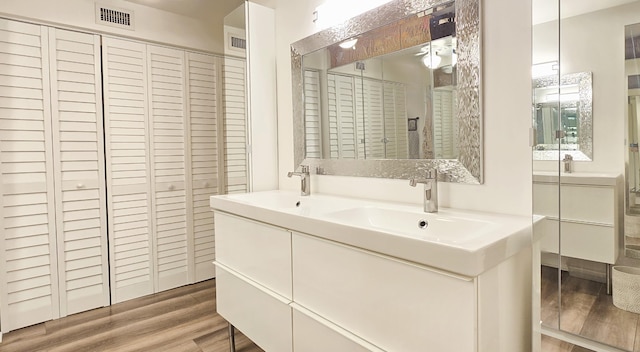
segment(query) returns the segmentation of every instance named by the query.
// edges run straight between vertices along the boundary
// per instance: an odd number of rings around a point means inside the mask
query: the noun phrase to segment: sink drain
[[[418,228],[423,229],[427,228],[428,226],[428,221],[427,221],[423,219],[424,220],[419,220],[418,223]]]

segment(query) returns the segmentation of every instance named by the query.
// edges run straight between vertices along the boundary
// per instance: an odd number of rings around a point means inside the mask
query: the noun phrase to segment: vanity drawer
[[[544,215],[558,218],[558,203],[561,202],[561,211],[560,215],[563,219],[579,221],[586,221],[600,223],[613,224],[616,222],[615,215],[616,210],[615,195],[615,191],[614,187],[585,185],[561,185],[560,199],[558,199],[558,184],[540,184],[534,183],[533,190],[534,214]]]
[[[293,303],[293,341],[294,351],[313,352],[324,352],[328,351],[335,352],[383,352],[382,350],[355,336],[334,324],[299,306]]]
[[[266,351],[292,351],[292,315],[290,305],[291,301],[286,300],[251,282],[245,278],[222,265],[216,264],[216,294],[217,312],[246,335],[254,342]]]
[[[476,284],[472,279],[445,274],[406,262],[310,236],[293,233],[293,275],[294,301],[301,306],[323,317],[346,330],[384,350],[393,351],[474,351],[476,341]]]
[[[288,299],[292,299],[291,256],[291,233],[284,229],[256,222],[251,220],[222,213],[215,211],[215,233],[216,261],[238,272],[252,280],[279,294]]]
[[[599,262],[614,264],[617,259],[618,253],[618,242],[615,230],[613,226],[606,226],[573,222],[562,222],[560,232],[562,235],[560,244],[558,240],[558,220],[544,219],[539,227],[535,227],[535,231],[543,231],[544,236],[541,240],[541,250],[546,252],[557,253],[559,244],[562,251],[562,255],[565,256]]]

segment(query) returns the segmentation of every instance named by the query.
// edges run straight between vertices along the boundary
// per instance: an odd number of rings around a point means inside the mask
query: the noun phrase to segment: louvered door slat
[[[218,186],[218,114],[217,96],[219,83],[218,74],[220,67],[219,59],[212,56],[193,53],[187,53],[188,67],[188,110],[190,131],[199,131],[202,135],[190,137],[191,163],[192,207],[190,221],[190,225],[193,236],[192,244],[194,268],[194,278],[197,282],[215,277],[215,270],[212,264],[215,258],[214,237],[214,231],[205,229],[214,223],[213,214],[210,210],[208,201],[210,196],[220,194]]]
[[[9,331],[59,317],[59,307],[56,251],[53,170],[49,81],[48,32],[44,27],[0,19],[0,52],[4,60],[0,67],[0,84],[2,91],[0,102],[0,220],[0,282],[0,306],[2,331]]]
[[[147,76],[147,45],[111,38],[103,38],[103,66],[106,154],[106,167],[108,194],[111,282],[111,296],[114,303],[149,294],[154,293],[154,274],[151,196],[149,189],[151,178],[149,160],[147,94],[148,87]],[[117,127],[119,122],[140,122],[143,124],[122,128]],[[136,94],[127,97],[117,94],[121,92],[128,92]],[[131,217],[136,214],[147,214],[141,218]]]
[[[225,193],[243,193],[249,191],[248,186],[247,134],[246,87],[245,79],[246,75],[246,64],[244,59],[224,58],[224,63],[222,68],[223,82],[223,92],[222,96],[224,116],[225,161]],[[207,137],[206,133],[196,133],[192,132],[192,137]],[[202,109],[210,113],[212,109]],[[203,160],[203,158],[194,158],[194,160]]]
[[[156,277],[156,290],[161,291],[184,285],[192,281],[189,270],[189,261],[193,253],[189,250],[190,231],[187,227],[187,205],[190,201],[191,197],[187,181],[186,139],[185,126],[186,119],[185,106],[185,51],[153,46],[147,46],[149,93],[152,179],[151,188],[156,241],[154,249]],[[173,206],[178,208],[170,211],[161,210],[165,206]]]
[[[61,317],[71,314],[109,305],[109,289],[106,214],[106,188],[105,184],[100,54],[100,36],[51,28],[49,32],[51,76],[53,84],[51,92],[52,104],[56,201],[56,218],[58,242],[58,257]],[[87,90],[87,84],[93,88]]]

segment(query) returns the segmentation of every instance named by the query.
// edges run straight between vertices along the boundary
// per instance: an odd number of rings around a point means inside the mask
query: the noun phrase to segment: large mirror
[[[558,75],[551,75],[533,78],[533,86],[534,119],[533,123],[535,134],[533,160],[557,160],[559,156],[571,155],[573,161],[588,161],[592,159],[593,148],[592,143],[593,138],[592,127],[592,72],[581,72],[562,75],[559,82]]]
[[[296,165],[309,165],[320,174],[393,178],[423,177],[426,170],[437,167],[442,181],[482,184],[482,130],[480,88],[480,39],[479,4],[477,0],[440,1],[420,1],[396,0],[327,30],[292,44],[292,60],[294,96],[294,133]]]

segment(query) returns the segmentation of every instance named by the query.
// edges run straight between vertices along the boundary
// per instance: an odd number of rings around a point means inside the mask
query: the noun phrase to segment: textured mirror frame
[[[382,6],[353,18],[341,24],[319,32],[292,44],[291,49],[293,94],[294,161],[296,166],[307,165],[318,174],[402,179],[423,178],[429,170],[437,167],[440,181],[479,184],[483,183],[483,139],[481,85],[481,53],[480,0],[455,0],[457,51],[457,91],[458,95],[457,108],[460,138],[458,159],[413,159],[391,160],[317,159],[305,158],[304,107],[302,56],[382,26],[446,3],[452,0],[395,0]]]
[[[579,100],[576,102],[561,103],[560,107],[579,107],[578,126],[579,146],[579,150],[561,150],[558,152],[557,144],[553,144],[555,149],[533,151],[533,160],[558,160],[568,154],[572,156],[574,161],[592,161],[593,157],[593,128],[592,105],[593,98],[592,87],[592,72],[580,72],[578,73],[566,74],[562,75],[560,86],[569,85],[577,85],[579,93]],[[540,77],[533,80],[533,89],[554,86],[558,86],[558,75]]]

